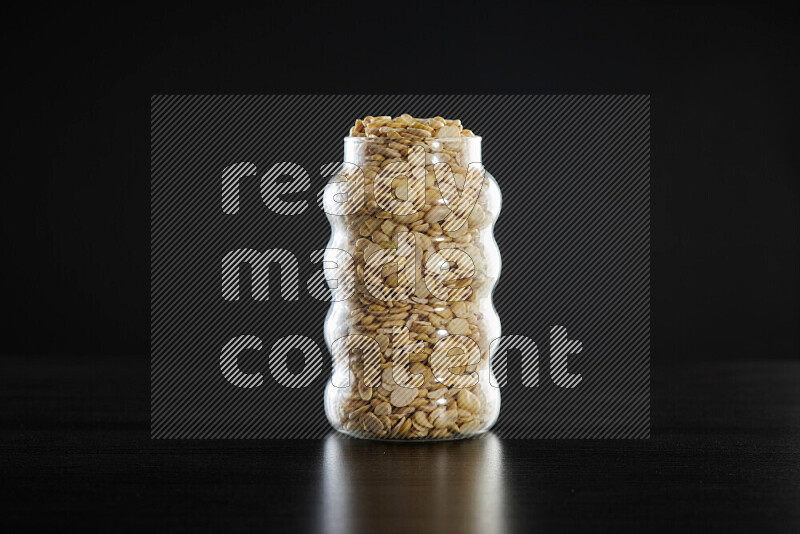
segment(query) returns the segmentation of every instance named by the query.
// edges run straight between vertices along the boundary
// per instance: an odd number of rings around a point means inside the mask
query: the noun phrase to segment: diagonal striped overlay
[[[648,96],[420,95],[313,95],[207,96],[154,96],[151,101],[151,435],[155,438],[320,438],[331,431],[324,414],[323,392],[332,368],[322,333],[329,302],[320,299],[319,251],[329,242],[330,226],[316,199],[326,181],[319,169],[342,160],[342,138],[356,118],[372,114],[456,117],[483,138],[483,162],[503,191],[503,210],[494,231],[503,259],[503,271],[493,296],[508,341],[500,343],[496,368],[502,368],[502,406],[495,432],[504,438],[645,438],[649,436],[650,259],[650,100]],[[276,251],[285,268],[268,267],[269,277],[241,276],[240,298],[225,298],[222,270],[227,253],[237,250]],[[258,179],[275,165],[302,167],[309,175],[310,189],[281,195],[283,209],[262,202]],[[569,356],[568,371],[581,379],[571,388],[555,384],[559,368],[550,364],[553,326],[564,327],[557,335],[581,342],[582,352]],[[239,385],[232,383],[225,347],[248,348],[238,356]],[[282,288],[280,281],[287,273],[298,278],[300,291]],[[239,178],[238,199],[222,189],[224,181]]]

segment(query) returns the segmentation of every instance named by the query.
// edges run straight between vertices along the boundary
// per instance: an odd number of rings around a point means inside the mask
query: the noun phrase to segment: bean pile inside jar
[[[362,360],[356,358],[349,363],[353,379],[340,393],[335,410],[341,430],[369,437],[404,439],[462,438],[485,429],[497,412],[487,399],[489,342],[484,315],[492,312],[490,294],[494,281],[487,272],[487,235],[497,214],[491,213],[485,193],[490,184],[480,167],[471,166],[475,136],[458,121],[438,117],[417,119],[405,113],[397,117],[379,116],[357,120],[350,130],[350,137],[366,138],[358,147],[354,162],[365,175],[367,198],[359,212],[344,216],[340,222],[355,264],[355,295],[347,301],[346,323],[337,331],[338,335],[366,335],[377,341],[380,348],[380,379],[368,380]],[[376,298],[365,275],[366,259],[379,252],[399,247],[397,236],[406,233],[414,239],[414,286],[408,298],[393,300]],[[424,176],[424,204],[402,216],[385,210],[375,198],[383,193],[402,199],[411,197],[407,183],[393,184],[394,192],[375,181],[382,171],[399,168],[398,175]],[[444,280],[443,285],[449,292],[447,298],[430,288],[425,279],[431,257],[456,247],[473,260],[469,276]],[[437,342],[447,337],[469,337],[475,350],[466,350],[460,344],[466,364],[450,368],[451,374],[476,377],[470,381],[440,381],[433,356]],[[410,376],[421,375],[411,388],[395,383],[399,372],[393,369],[399,339],[411,347],[408,356]],[[396,269],[387,264],[381,274],[388,289],[402,284]],[[439,350],[456,355],[459,346],[440,346]],[[478,188],[464,187],[478,179]],[[451,200],[461,195],[460,204]]]

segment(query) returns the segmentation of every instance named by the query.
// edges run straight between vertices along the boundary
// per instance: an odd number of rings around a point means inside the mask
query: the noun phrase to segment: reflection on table
[[[332,533],[380,532],[386,534],[393,532],[415,532],[503,533],[508,531],[504,482],[503,450],[500,440],[491,433],[471,440],[433,443],[398,443],[357,440],[333,434],[325,441],[321,494],[317,530]]]

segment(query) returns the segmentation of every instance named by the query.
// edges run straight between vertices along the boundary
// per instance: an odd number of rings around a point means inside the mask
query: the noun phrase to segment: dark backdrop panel
[[[10,137],[4,194],[0,198],[4,252],[4,352],[36,355],[41,353],[143,355],[150,349],[148,288],[149,102],[154,93],[619,93],[652,94],[653,362],[737,357],[796,359],[798,352],[798,161],[792,134],[797,120],[797,35],[787,11],[761,4],[709,5],[537,5],[529,12],[498,15],[481,10],[447,10],[447,18],[428,9],[409,13],[409,34],[394,42],[376,42],[369,32],[381,19],[375,12],[334,4],[313,8],[323,15],[308,23],[308,7],[296,2],[285,12],[266,4],[256,8],[127,10],[107,4],[36,9],[14,15],[5,39],[8,98],[2,102]]]

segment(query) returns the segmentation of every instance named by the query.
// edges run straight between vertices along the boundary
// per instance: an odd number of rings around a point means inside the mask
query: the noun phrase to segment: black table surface
[[[800,532],[800,362],[739,361],[723,363],[686,363],[652,371],[651,440],[503,440],[492,434],[470,441],[427,444],[400,444],[346,439],[333,435],[321,440],[269,441],[162,441],[149,439],[149,367],[146,355],[142,360],[4,357],[0,411],[0,435],[3,499],[2,525],[5,531],[77,528],[108,531],[177,530],[324,532],[477,532],[486,533],[571,531],[715,531]]]

